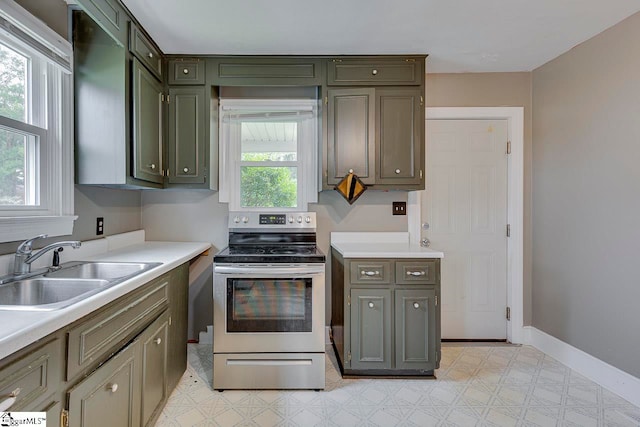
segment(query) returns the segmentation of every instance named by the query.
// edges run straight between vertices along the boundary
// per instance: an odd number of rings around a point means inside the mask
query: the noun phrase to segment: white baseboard
[[[640,378],[635,377],[548,334],[534,327],[528,326],[523,328],[523,338],[525,343],[531,345],[605,388],[625,399],[636,406],[640,406]]]

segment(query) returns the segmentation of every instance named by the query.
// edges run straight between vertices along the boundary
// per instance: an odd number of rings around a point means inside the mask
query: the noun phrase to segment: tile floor
[[[305,391],[226,391],[222,393],[211,390],[212,360],[211,345],[189,344],[189,368],[170,398],[158,421],[156,426],[449,426],[640,426],[640,409],[601,387],[530,346],[443,346],[443,359],[436,380],[345,380],[340,377],[332,348],[327,346],[326,388],[323,392]]]

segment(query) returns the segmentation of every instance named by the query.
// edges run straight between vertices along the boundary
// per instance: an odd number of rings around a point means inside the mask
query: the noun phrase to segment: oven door
[[[324,352],[325,287],[324,278],[324,264],[314,264],[294,266],[216,264],[214,268],[214,353],[266,352]]]

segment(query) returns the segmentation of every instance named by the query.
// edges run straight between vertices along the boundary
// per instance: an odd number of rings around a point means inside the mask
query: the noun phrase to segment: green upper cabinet
[[[321,58],[305,57],[267,57],[254,56],[250,57],[219,57],[211,60],[212,67],[208,67],[211,77],[212,84],[220,86],[319,86],[323,84],[322,62]]]
[[[327,80],[325,90],[325,107],[323,123],[325,148],[323,152],[323,190],[331,189],[351,170],[370,188],[385,190],[420,190],[425,188],[424,172],[425,162],[425,97],[424,70],[425,56],[359,56],[326,59]]]
[[[424,109],[422,92],[420,88],[376,89],[376,137],[377,145],[376,184],[411,185],[420,186],[422,179],[423,171],[421,161],[424,155]]]
[[[327,62],[327,84],[331,86],[341,85],[346,86],[355,86],[360,85],[371,86],[394,85],[392,86],[409,85],[419,86],[424,84],[425,77],[424,66],[424,56],[406,57],[374,56],[370,57],[334,58]]]
[[[197,58],[173,58],[168,61],[168,85],[205,85],[205,60]]]
[[[207,92],[205,87],[188,87],[169,87],[169,102],[168,171],[167,177],[169,184],[206,184],[207,169],[206,142]]]
[[[132,83],[133,113],[132,121],[133,131],[133,176],[138,179],[155,183],[163,184],[163,125],[162,121],[163,103],[163,88],[160,82],[134,57],[132,68],[133,79]]]
[[[132,23],[131,26],[129,42],[129,51],[144,64],[158,79],[162,80],[162,67],[163,63],[162,56],[160,52],[153,43],[136,25]]]
[[[374,166],[375,162],[375,91],[370,88],[355,88],[351,89],[329,89],[328,94],[327,118],[328,126],[328,138],[327,153],[328,157],[326,178],[329,185],[336,185],[349,171],[355,174],[366,184],[374,184],[375,180]]]
[[[117,0],[77,0],[77,2],[93,19],[97,23],[108,33],[123,46],[127,46],[127,24],[129,20],[126,12]]]

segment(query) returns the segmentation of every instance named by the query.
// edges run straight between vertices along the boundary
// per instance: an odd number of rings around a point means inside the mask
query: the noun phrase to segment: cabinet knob
[[[348,169],[350,170],[347,172],[352,173],[355,171],[353,169]]]
[[[183,170],[184,174],[185,173],[189,172],[189,168],[188,167],[184,167]]]
[[[406,275],[407,274],[409,276],[422,276],[426,275],[426,272],[424,271],[407,271]]]
[[[149,167],[153,170],[155,170],[156,166],[155,164],[149,164],[148,167]]]
[[[373,69],[372,72],[373,75],[377,75],[378,74],[378,70],[377,69]]]
[[[114,393],[116,392],[118,388],[118,384],[117,383],[114,383],[107,385],[107,389]]]
[[[148,55],[149,58],[153,58],[153,53],[151,52],[149,52]]]
[[[414,302],[413,305],[414,308],[416,309],[420,308],[420,304],[418,302]]]
[[[160,343],[161,345],[162,339],[159,337],[154,340],[155,344],[159,345]]]
[[[185,74],[189,74],[189,69],[185,68],[183,70],[184,75]]]
[[[374,308],[374,304],[373,302],[369,302],[368,304],[369,308]]]
[[[396,170],[395,168],[395,173],[398,174],[400,174],[401,171],[398,167]]]

